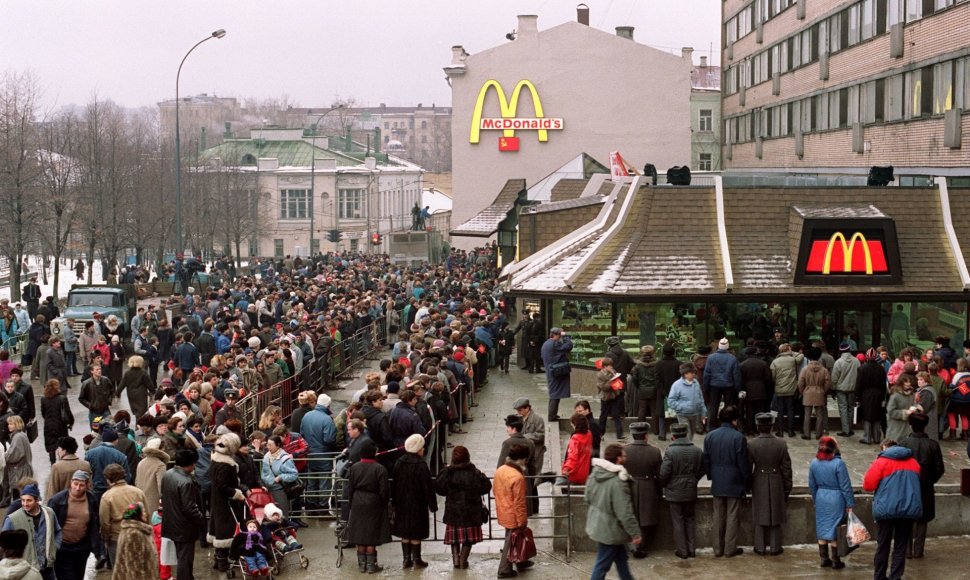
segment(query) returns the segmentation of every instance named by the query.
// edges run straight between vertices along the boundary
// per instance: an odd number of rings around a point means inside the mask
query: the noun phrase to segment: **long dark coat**
[[[443,522],[454,527],[473,527],[482,525],[482,509],[483,501],[482,496],[488,493],[492,487],[489,479],[471,463],[448,466],[441,471],[435,481],[434,488],[437,494],[446,497]]]
[[[569,398],[571,394],[570,374],[558,377],[553,377],[550,368],[552,364],[568,361],[573,345],[571,339],[568,335],[558,340],[548,339],[541,345],[540,354],[545,371],[548,388],[549,397],[555,399]]]
[[[388,516],[388,504],[390,497],[390,488],[387,470],[381,465],[372,460],[364,459],[350,467],[347,484],[350,501],[350,515],[347,534],[347,542],[351,544],[370,546],[382,545],[391,541],[391,534]]]
[[[660,450],[644,441],[634,441],[625,447],[626,457],[625,468],[633,480],[633,496],[634,512],[641,527],[654,526],[659,523],[660,503],[662,495],[662,487],[659,480],[660,469],[663,457]]]
[[[122,392],[127,388],[127,394],[132,417],[137,418],[142,416],[148,411],[149,405],[149,398],[155,389],[148,374],[143,368],[137,367],[132,367],[126,371],[118,384],[117,382],[116,396],[120,397]]]
[[[240,485],[237,473],[238,467],[233,457],[213,451],[209,473],[212,486],[210,496],[210,517],[208,529],[208,540],[217,548],[229,548],[235,533],[237,520],[241,522],[243,503],[232,499],[240,489]]]
[[[887,391],[886,386],[886,372],[882,365],[875,361],[868,361],[858,369],[856,393],[857,397],[860,402],[859,413],[859,420],[864,421],[877,422],[882,420],[885,416],[885,408],[882,403],[886,400]]]
[[[396,536],[406,539],[417,540],[426,539],[429,535],[429,523],[428,512],[437,512],[437,498],[434,491],[429,467],[422,457],[412,453],[405,453],[395,464],[393,471],[392,503],[394,507],[394,520],[391,532]]]
[[[923,516],[919,521],[928,522],[935,519],[935,494],[934,485],[943,476],[945,469],[941,449],[938,443],[929,438],[925,433],[913,433],[898,443],[902,446],[911,449],[914,457],[920,466],[920,482]]]
[[[41,398],[41,415],[43,419],[44,446],[48,453],[53,453],[57,448],[57,442],[59,438],[68,436],[70,428],[73,424],[73,416],[66,396],[62,393],[53,398]],[[65,422],[64,418],[70,418],[70,422]]]
[[[748,442],[748,453],[752,466],[752,476],[751,481],[753,525],[774,526],[785,524],[787,520],[787,510],[785,500],[793,488],[791,459],[785,441],[769,433],[760,435]]]

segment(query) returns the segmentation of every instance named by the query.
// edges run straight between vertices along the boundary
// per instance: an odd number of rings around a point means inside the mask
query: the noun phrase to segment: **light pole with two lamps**
[[[184,250],[184,242],[182,234],[182,215],[181,168],[180,141],[179,100],[179,82],[181,69],[189,55],[200,45],[205,42],[214,38],[219,39],[223,38],[226,34],[225,29],[218,29],[205,38],[196,43],[185,55],[179,65],[176,78],[175,111],[176,115],[175,124],[175,149],[176,171],[176,222],[177,252],[181,254]]]

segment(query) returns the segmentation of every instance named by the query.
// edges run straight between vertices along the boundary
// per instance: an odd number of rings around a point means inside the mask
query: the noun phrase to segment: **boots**
[[[451,551],[453,563],[453,567],[456,569],[460,569],[461,565],[460,554],[461,554],[462,546],[458,544],[451,544]]]
[[[462,569],[466,569],[469,567],[468,560],[472,548],[472,544],[466,544],[461,545],[459,563]]]
[[[367,571],[366,566],[366,554],[362,552],[357,552],[358,567],[360,572],[363,573]]]
[[[426,568],[429,564],[421,558],[421,543],[411,544],[411,552],[413,560],[413,564],[415,568]]]
[[[840,557],[838,553],[838,548],[837,544],[830,544],[832,564],[832,569],[841,569],[845,567],[845,563],[841,561]]]
[[[833,561],[829,557],[829,546],[826,544],[819,544],[819,553],[821,560],[820,567],[833,567]]]
[[[377,552],[371,553],[366,553],[366,572],[370,574],[382,572],[384,568],[377,563]]]
[[[215,569],[220,572],[226,572],[229,570],[230,566],[228,558],[217,556],[216,558]]]
[[[412,559],[412,544],[406,542],[402,542],[403,564],[403,568],[406,569],[413,567],[414,563]]]

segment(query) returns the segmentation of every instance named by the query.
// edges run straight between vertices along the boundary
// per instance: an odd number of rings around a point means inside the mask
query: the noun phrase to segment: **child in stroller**
[[[264,506],[264,517],[261,528],[265,538],[268,538],[279,553],[284,554],[291,551],[303,549],[303,546],[296,540],[296,529],[299,527],[291,520],[287,520],[283,518],[282,510],[273,503],[270,503]]]
[[[234,558],[242,557],[246,564],[244,572],[248,576],[270,576],[269,559],[274,559],[271,551],[265,546],[259,523],[254,519],[248,519],[245,524],[245,531],[240,531],[233,539],[230,549],[230,556]]]

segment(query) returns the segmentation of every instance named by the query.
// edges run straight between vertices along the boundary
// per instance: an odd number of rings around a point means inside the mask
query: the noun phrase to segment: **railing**
[[[10,337],[0,345],[0,350],[4,350],[8,351],[12,361],[14,356],[19,354],[21,355],[26,352],[29,336],[25,331],[24,333]]]

